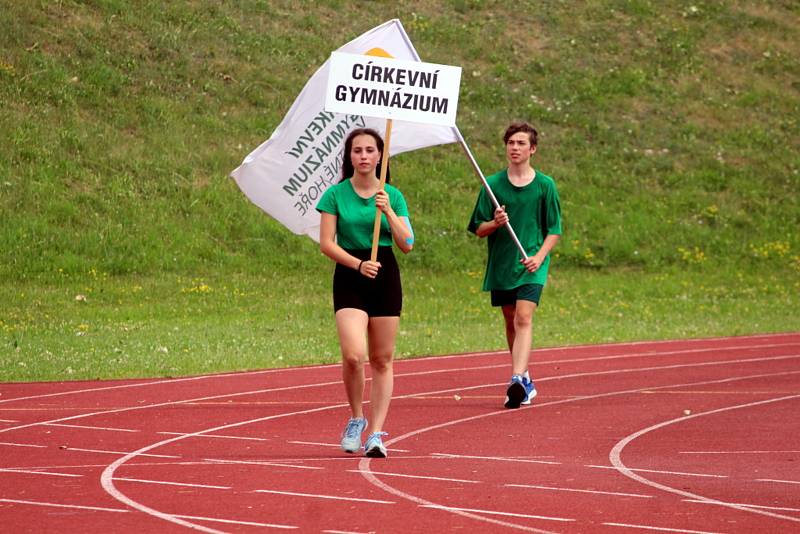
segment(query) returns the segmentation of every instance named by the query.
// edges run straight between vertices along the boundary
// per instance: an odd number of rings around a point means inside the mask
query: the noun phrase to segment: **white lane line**
[[[119,501],[128,505],[137,510],[163,520],[187,527],[211,533],[217,533],[218,531],[195,524],[147,506],[128,497],[114,487],[113,474],[119,467],[134,458],[141,456],[152,456],[161,457],[161,455],[146,454],[145,451],[152,450],[183,439],[203,434],[276,419],[348,407],[347,404],[334,404],[294,412],[282,413],[201,430],[187,435],[182,435],[151,444],[131,453],[120,453],[125,455],[108,465],[101,475],[101,485],[106,492]],[[58,422],[99,415],[128,412],[167,406],[184,405],[193,402],[222,398],[226,398],[291,390],[295,390],[299,387],[318,387],[326,385],[341,385],[341,380],[320,383],[286,386],[208,396],[178,401],[170,401],[146,405],[133,406],[71,416],[54,420],[49,422]],[[16,430],[41,425],[42,421],[3,429],[0,429],[0,433],[12,430]],[[396,398],[404,398],[409,396],[400,396]],[[486,387],[481,385],[474,388]]]
[[[739,339],[747,339],[755,342],[760,339],[773,340],[784,338],[794,338],[798,334],[792,333],[774,334],[701,338],[681,340],[661,340],[639,341],[619,343],[590,344],[572,345],[560,347],[545,347],[538,350],[549,357],[549,353],[578,352],[582,349],[613,348],[621,348],[648,345],[673,345],[682,344],[693,345],[704,342],[725,341],[733,341]],[[676,351],[651,351],[639,353],[635,356],[659,356],[663,354],[672,354],[690,352],[700,352],[712,350],[724,350],[783,347],[788,346],[797,346],[798,342],[790,341],[783,343],[775,343],[752,345],[724,346],[715,348],[695,349]],[[493,351],[475,352],[442,356],[436,356],[435,360],[442,360],[501,355],[507,355],[509,351]],[[416,358],[396,361],[395,365],[406,363],[418,362],[426,358]],[[581,360],[557,360],[536,362],[538,364],[546,364],[573,361],[585,361]]]
[[[585,400],[590,400],[638,393],[644,390],[653,390],[734,382],[738,381],[777,376],[783,376],[800,373],[799,371],[775,373],[763,373],[746,376],[669,385],[609,392],[548,402],[538,403],[529,409],[537,409]],[[372,474],[369,468],[370,464],[370,458],[362,458],[359,463],[359,469],[364,477],[372,484],[388,493],[416,503],[430,505],[434,503],[408,493],[399,490],[387,484]],[[496,411],[449,421],[412,431],[389,440],[386,444],[392,444],[423,433],[494,416],[500,416],[509,414],[510,410],[498,410]],[[539,532],[548,532],[509,522],[502,521],[453,509],[453,513],[477,520],[526,531]],[[578,373],[573,376],[591,376],[597,374],[604,374],[608,372],[592,372],[590,373]],[[550,378],[554,380],[564,378],[559,376]],[[693,364],[688,364],[684,367],[693,367]],[[773,358],[763,358],[762,361],[771,359]],[[633,370],[622,370],[627,373]],[[646,370],[653,370],[657,368],[651,368]]]
[[[113,481],[113,476],[116,470],[130,460],[143,455],[147,451],[173,443],[194,435],[236,428],[245,425],[274,420],[282,418],[314,413],[348,407],[346,403],[312,408],[304,410],[270,415],[251,420],[247,420],[204,429],[188,436],[178,436],[145,446],[118,459],[107,466],[101,474],[100,482],[104,490],[115,499],[126,504],[139,511],[168,522],[214,534],[220,532],[182,519],[148,506],[129,497],[115,487]],[[296,385],[260,391],[281,391],[296,388]],[[181,403],[173,401],[162,405],[175,405]],[[340,380],[329,384],[340,384]],[[231,396],[229,393],[217,397]]]
[[[233,488],[226,486],[204,485],[202,484],[186,483],[167,481],[161,481],[145,479],[115,477],[114,481],[122,481],[144,483],[149,484],[178,486],[199,488],[206,489],[214,489],[229,490]]]
[[[77,474],[58,473],[45,471],[42,471],[18,468],[0,468],[0,472],[22,473],[29,474],[33,474],[50,476],[71,477],[83,477],[83,475]]]
[[[44,445],[32,444],[16,443],[6,442],[0,442],[0,445],[9,446],[23,447],[40,448],[46,448],[48,447]]]
[[[151,408],[155,406],[153,405],[149,406],[143,407],[130,407],[116,410],[112,410],[112,412],[118,412],[129,411],[135,409],[140,409]],[[85,417],[87,417],[94,414],[80,414],[82,415],[65,418],[60,419],[60,421]],[[179,403],[173,402],[167,403],[161,403],[161,405],[174,405]],[[187,525],[187,524],[178,520],[174,522],[187,526],[191,526],[191,524]],[[234,394],[233,396],[254,393],[252,392],[243,392],[245,393]],[[215,397],[210,398],[229,397],[232,395],[222,395]],[[11,429],[4,429],[0,430],[1,431],[12,430],[23,427],[16,427]],[[139,385],[152,385],[154,382],[149,382],[141,384]],[[98,388],[101,389],[116,389],[116,387],[111,388]],[[116,464],[119,465],[130,458],[126,458],[123,462]],[[736,350],[742,350],[742,347],[737,347]],[[30,426],[34,426],[33,424],[31,425],[24,425],[24,427]],[[168,381],[174,383],[174,380]],[[285,389],[283,388],[275,388],[278,389]],[[75,393],[73,392],[66,392],[69,393]],[[574,400],[580,400],[579,398]],[[561,376],[557,378],[562,378]],[[58,395],[57,393],[53,395]],[[15,400],[20,400],[19,398]],[[141,450],[139,453],[141,454]],[[107,473],[107,471],[103,473]]]
[[[287,417],[314,413],[347,407],[347,403],[332,405],[285,413],[277,414],[202,430],[188,436],[180,436],[149,445],[118,459],[107,467],[101,475],[101,484],[106,492],[118,500],[144,513],[150,514],[161,519],[191,528],[195,527],[210,532],[216,532],[174,517],[144,505],[128,497],[114,488],[112,477],[114,472],[122,465],[145,452],[191,436]],[[153,408],[163,406],[173,406],[197,401],[283,391],[297,388],[297,385],[288,386],[243,392],[224,394],[180,401],[173,401],[140,406],[123,408],[90,414],[84,414],[61,419],[59,421],[79,418],[98,414],[117,413]],[[636,388],[630,391],[581,397],[537,405],[542,406],[637,392],[645,388]],[[465,512],[456,512],[458,514],[501,525],[536,532],[542,531],[470,514]],[[796,355],[788,357],[777,357],[721,362],[713,362],[713,365],[720,365],[753,361],[772,361],[800,357]],[[589,373],[577,373],[567,376],[552,377],[551,380],[607,374],[611,372],[591,372]],[[486,383],[466,388],[453,388],[432,393],[458,392],[464,390],[486,388]],[[305,384],[301,387],[319,387],[325,385],[340,384],[340,380],[311,384]],[[478,419],[488,416],[508,413],[507,409],[466,419]],[[383,485],[373,476],[371,482],[394,494],[393,488]],[[663,367],[671,369],[678,367],[694,367],[698,365],[711,365],[704,362],[700,364],[673,365]],[[619,372],[650,371],[660,369],[660,366],[643,369],[627,369]],[[409,436],[429,429],[419,431],[390,440],[387,445]],[[403,374],[403,376],[429,374],[424,372]],[[454,421],[435,427],[451,425],[462,421]],[[18,429],[36,425],[30,424],[11,428]],[[395,397],[399,399],[411,397],[416,394]],[[411,499],[417,502],[427,502],[420,499]],[[401,497],[408,498],[406,494],[400,493]],[[0,429],[2,433],[10,429]],[[362,468],[364,460],[358,465]],[[646,388],[647,389],[666,389],[664,388]],[[684,385],[698,385],[693,383]]]
[[[387,484],[372,473],[369,469],[370,458],[362,458],[359,463],[359,470],[367,481],[386,492],[415,503],[422,507],[427,507],[441,510],[474,520],[515,529],[542,534],[553,534],[549,531],[526,526],[490,517],[486,517],[486,514],[480,514],[463,509],[446,507],[408,493],[403,492]],[[400,436],[397,440],[403,439],[404,436]],[[408,436],[413,435],[413,433],[405,435]]]
[[[724,390],[693,390],[671,391],[642,391],[643,394],[650,394],[654,395],[658,394],[663,395],[688,395],[692,396],[703,395],[726,396],[760,395],[783,394],[792,394],[797,392],[795,391],[765,390],[749,389],[747,390],[726,391]]]
[[[302,464],[309,463],[343,462],[352,462],[360,460],[361,457],[352,455],[347,456],[333,457],[307,457],[285,458],[281,458],[280,463],[297,462]],[[418,459],[422,457],[408,456],[403,456],[397,458],[405,460],[410,458],[413,459]],[[210,461],[221,462],[237,462],[234,460],[213,459]],[[263,462],[274,463],[274,460],[260,460]],[[140,464],[133,463],[129,465],[138,465]]]
[[[91,506],[73,505],[33,501],[9,499],[0,498],[0,502],[3,502],[15,504],[24,504],[29,505],[50,507],[65,508],[88,510],[115,512],[126,513],[130,510],[122,509],[117,509]]]
[[[373,474],[394,477],[421,479],[451,482],[455,482],[477,484],[482,483],[481,481],[439,477],[416,475],[401,474],[397,473],[372,471]],[[360,470],[348,470],[348,472],[356,473],[360,473]]]
[[[256,493],[264,493],[302,497],[336,500],[341,500],[353,502],[363,502],[375,504],[397,504],[393,501],[388,501],[372,499],[339,496],[318,494],[314,494],[295,492],[262,489],[258,490],[252,490]]]
[[[0,419],[0,422],[5,423],[15,423],[19,422],[18,420],[14,420]]]
[[[147,409],[155,407],[159,405],[162,406],[180,404],[180,402],[165,402],[157,405],[155,404],[147,406],[142,406],[130,407],[102,412],[100,413],[121,412],[139,409]],[[257,392],[242,392],[234,394],[221,395],[214,397],[206,397],[209,398],[216,398],[252,394]],[[722,347],[716,348],[713,350],[743,350],[747,347]],[[85,417],[96,414],[80,414],[82,415],[59,419],[60,421]],[[154,385],[155,383],[151,381],[148,382],[130,385],[127,387],[134,386],[138,387],[141,386]],[[8,429],[0,429],[0,432],[9,430],[13,430],[34,425],[36,424],[25,425]],[[104,390],[117,389],[121,386],[113,386],[115,387],[101,388],[96,388],[93,390]],[[53,396],[67,394],[78,393],[73,391],[71,392],[65,392],[48,395],[43,396]],[[650,353],[643,355],[647,356],[663,356],[663,353]],[[120,463],[115,462],[116,466],[111,471],[131,458],[127,457]],[[172,379],[170,380],[160,381],[163,383],[170,383],[174,384],[176,380]],[[273,390],[263,390],[259,392],[273,391],[287,388],[276,388]],[[552,379],[572,378],[570,377],[553,377]],[[584,373],[581,375],[587,375],[596,374],[598,373]],[[720,362],[717,364],[724,364],[731,363],[733,362]],[[191,526],[179,521],[175,521],[186,526]],[[584,398],[572,399],[573,400],[581,400],[589,397],[582,397]],[[335,382],[331,382],[331,384],[337,384],[341,382],[336,381]],[[314,384],[313,387],[318,387],[320,384]],[[201,379],[210,378],[208,377],[198,377]],[[23,400],[18,398],[16,399],[9,399],[12,400]],[[698,351],[687,351],[696,353]],[[215,375],[215,377],[219,377],[221,375]],[[750,360],[754,362],[759,360]],[[303,368],[304,371],[309,368]],[[190,401],[181,401],[184,402],[192,402]],[[319,366],[323,368],[327,366]],[[283,370],[275,370],[279,372]],[[415,373],[419,375],[423,373]],[[484,385],[478,387],[486,387]],[[150,450],[149,446],[146,450]],[[287,370],[292,371],[292,368]],[[631,373],[632,371],[626,371]],[[457,392],[457,389],[453,390]],[[106,470],[105,474],[108,474]],[[108,491],[107,486],[106,489]]]
[[[537,361],[536,365],[592,362],[597,361],[627,359],[639,357],[670,356],[674,356],[687,354],[716,353],[733,351],[740,352],[745,350],[760,349],[770,349],[775,348],[800,346],[798,343],[790,343],[772,344],[768,344],[741,346],[719,347],[713,347],[701,349],[687,349],[657,352],[648,352],[615,354],[603,356],[596,356],[581,358],[565,359],[545,361]]]
[[[252,461],[243,460],[208,459],[203,459],[205,461],[217,464],[251,465],[282,467],[298,469],[319,470],[324,470],[324,467],[320,467],[290,464],[268,461],[261,461],[251,460]]]
[[[481,509],[475,509],[429,504],[424,504],[419,506],[425,508],[438,509],[448,511],[455,511],[482,514],[506,516],[518,518],[535,519],[565,522],[574,522],[576,519],[558,517],[534,515],[515,513],[504,512]]]
[[[789,480],[771,479],[756,479],[756,481],[761,482],[783,483],[786,484],[800,484],[800,481]]]
[[[289,525],[276,524],[268,523],[262,523],[237,520],[232,520],[199,516],[181,515],[176,514],[172,516],[183,519],[204,521],[224,523],[227,524],[252,526],[282,529],[297,529],[300,527]]]
[[[106,492],[119,501],[159,519],[212,534],[221,532],[188,521],[147,506],[128,497],[114,487],[113,474],[118,467],[137,457],[156,457],[177,458],[181,457],[149,454],[144,452],[173,442],[202,434],[279,418],[347,407],[347,404],[336,404],[302,411],[280,414],[225,425],[171,438],[149,445],[131,453],[111,453],[125,455],[106,467],[101,475],[101,485]],[[173,407],[199,401],[293,390],[299,387],[316,387],[341,384],[340,380],[313,384],[295,385],[208,396],[178,401],[168,401],[145,405],[132,406],[76,415],[57,419],[48,422],[60,422],[100,415],[116,414],[167,406]],[[44,421],[0,429],[0,433],[41,425]],[[93,452],[110,453],[109,451],[93,451],[86,449],[72,449]],[[161,383],[174,383],[180,380],[168,380]],[[314,367],[302,368],[306,371]],[[113,387],[96,389],[116,389]]]
[[[70,505],[42,502],[21,500],[7,499],[0,498],[0,502],[16,504],[22,504],[38,506],[76,509],[126,513],[130,510],[76,505]],[[277,524],[248,522],[249,521],[229,520],[216,518],[182,515],[175,515],[179,518],[231,524],[263,527],[283,529],[297,529],[298,527],[294,526]]]
[[[637,472],[643,472],[663,474],[683,476],[701,477],[720,478],[729,478],[725,475],[709,474],[695,473],[672,471],[658,470],[634,468],[629,468],[630,471]],[[585,467],[603,469],[619,470],[614,466],[587,465]]]
[[[159,461],[157,462],[147,462],[129,463],[128,467],[150,467],[154,466],[158,467],[173,466],[208,466],[213,464],[207,461],[181,461],[175,462]],[[34,470],[57,469],[90,469],[103,468],[107,467],[107,463],[99,464],[79,464],[57,465],[35,466],[25,466],[26,469]]]
[[[720,408],[665,421],[640,430],[620,440],[612,449],[609,454],[610,461],[620,473],[642,484],[671,493],[692,499],[700,500],[710,504],[715,504],[742,511],[750,512],[778,519],[782,519],[795,522],[800,522],[800,518],[784,515],[710,498],[652,481],[636,474],[622,462],[621,455],[624,448],[634,440],[654,430],[691,419],[741,409],[767,405],[773,403],[800,399],[800,395],[790,395],[748,403]],[[776,376],[784,376],[798,372],[786,372],[784,373],[775,373]]]
[[[733,351],[737,352],[748,349],[753,349],[800,346],[799,342],[785,344],[767,344],[742,347],[718,347],[702,349],[688,349],[656,353],[650,352],[610,355],[605,356],[543,361],[537,361],[537,365],[573,363],[580,363],[637,358],[643,357],[647,358],[658,356],[692,354],[707,352],[714,353]],[[780,356],[752,358],[747,359],[693,363],[683,363],[664,366],[603,371],[574,373],[545,378],[536,378],[537,382],[548,380],[557,380],[590,376],[597,376],[644,371],[664,370],[688,367],[760,362],[766,360],[782,360],[799,358],[798,354]],[[421,395],[433,395],[450,392],[458,393],[470,389],[484,389],[489,386],[508,385],[504,382],[497,384],[483,384],[479,386],[462,388],[455,388],[439,392],[417,393],[394,398],[417,398]],[[401,373],[395,373],[395,378],[400,378],[438,374],[453,373],[452,368]],[[460,368],[459,372],[486,370],[506,367],[507,364],[491,364]],[[664,389],[660,388],[644,388],[637,393],[643,393],[650,389]],[[296,387],[308,387],[313,385],[295,386]],[[413,360],[398,360],[402,361],[415,361]]]
[[[122,451],[98,450],[93,449],[79,448],[74,447],[64,446],[62,450],[96,453],[103,454],[124,455],[128,455],[132,453]],[[177,459],[182,457],[171,455],[147,454],[138,454],[140,456]]]
[[[519,484],[504,484],[505,487],[540,489],[558,491],[573,492],[594,494],[641,498],[652,498],[651,495],[638,494],[592,490],[570,488]]]
[[[96,430],[112,431],[123,432],[135,433],[140,432],[139,430],[108,427],[103,427],[80,425],[65,424],[61,423],[50,422],[46,422],[41,424],[44,426],[49,426],[71,428],[81,429]]]
[[[183,382],[280,373],[332,368],[339,364],[325,364],[306,367],[294,367],[253,371],[245,373],[228,373],[169,379],[154,381],[150,380],[128,384],[74,390],[12,398],[0,399],[2,403],[94,392],[162,385]],[[547,352],[574,352],[584,348],[621,348],[648,345],[667,345],[686,344],[691,345],[719,341],[733,341],[739,339],[756,341],[760,339],[773,340],[796,337],[794,333],[780,333],[778,334],[761,334],[740,336],[701,338],[686,340],[657,340],[617,343],[575,345],[562,347],[548,347],[541,350]],[[790,341],[783,343],[774,343],[728,346],[698,349],[687,349],[671,351],[648,351],[630,355],[626,354],[565,360],[564,359],[537,362],[541,364],[595,361],[618,358],[643,357],[725,351],[798,346],[797,342]],[[506,354],[507,351],[482,351],[445,356],[438,356],[431,358],[439,361]],[[396,360],[395,366],[409,365],[425,360],[425,358]],[[394,376],[408,376],[419,374],[453,372],[451,369],[414,373],[406,373]],[[506,363],[488,366],[474,367],[476,369],[505,367]],[[137,407],[125,408],[132,409]]]
[[[800,450],[751,450],[749,451],[742,450],[738,451],[679,451],[679,454],[715,454],[719,455],[736,454],[775,454],[796,453],[800,453]]]
[[[82,418],[97,415],[103,415],[190,403],[195,401],[249,395],[259,393],[268,393],[296,389],[297,385],[273,388],[203,397],[199,398],[120,408],[71,416],[50,421],[31,423],[13,427],[0,429],[0,433],[8,431],[22,429],[39,425]],[[612,371],[581,373],[536,379],[540,381],[564,379],[624,372],[647,371],[685,367],[739,363],[781,360],[800,357],[800,355],[749,359],[745,360],[732,360],[720,362],[703,362],[696,364],[685,364],[660,367],[640,368],[635,368]],[[347,405],[333,405],[325,407],[312,409],[236,423],[190,434],[185,434],[171,440],[167,440],[143,449],[148,450],[175,440],[199,435],[216,430],[234,427],[267,420],[276,417],[283,417],[291,415],[297,415],[338,408]],[[640,392],[644,389],[666,389],[666,387],[639,388],[622,392],[613,392],[609,394],[576,397],[538,405],[543,406],[565,402],[571,402],[590,399],[604,396]],[[428,392],[432,394],[484,388],[486,384],[464,388],[456,388],[435,392]],[[340,384],[339,380],[314,384],[307,384],[301,387],[316,387],[327,385]],[[411,398],[419,393],[396,397],[396,399]],[[409,376],[427,373],[408,373],[395,376]],[[684,384],[677,387],[697,384]],[[487,415],[498,415],[493,412]],[[100,389],[115,389],[112,387]],[[706,381],[698,384],[706,384]]]
[[[198,435],[190,433],[166,432],[157,432],[156,434],[164,435],[183,436],[224,439],[258,441],[270,441],[270,439],[266,438],[234,436],[203,434]]]
[[[727,366],[734,364],[773,362],[796,359],[800,358],[800,354],[787,355],[770,357],[763,357],[716,361],[689,363],[684,363],[668,365],[647,367],[635,367],[602,371],[583,372],[546,377],[536,378],[537,383],[554,380],[563,380],[575,378],[583,378],[591,376],[602,376],[629,373],[644,373],[656,371],[702,367]],[[651,392],[655,390],[664,390],[669,387],[673,388],[724,382],[730,379],[722,379],[716,381],[682,384],[674,384],[670,386],[642,387],[630,390],[627,393],[636,393]],[[615,392],[580,396],[554,402],[570,402],[595,399],[604,396],[625,394],[625,392]],[[799,373],[798,371],[789,371],[778,374],[782,376]],[[774,376],[773,375],[753,375],[753,379],[762,376]],[[732,380],[738,380],[742,378],[733,378]],[[553,405],[552,401],[546,405]],[[539,403],[534,406],[543,406]]]
[[[57,423],[101,415],[117,414],[163,407],[172,407],[190,404],[198,401],[254,395],[258,394],[275,393],[309,387],[318,387],[332,385],[341,385],[341,379],[333,381],[286,386],[228,393],[175,401],[167,401],[163,402],[103,410],[64,417],[46,421],[41,421],[5,428],[0,428],[0,433],[8,432],[53,423]],[[231,424],[183,435],[161,442],[162,444],[189,437],[197,436],[208,432],[240,426],[247,423],[256,422],[273,418],[273,416],[265,417],[240,423]],[[338,404],[296,412],[292,412],[288,415],[294,415],[349,406],[346,404]],[[276,417],[284,417],[286,414],[280,414]]]
[[[767,506],[763,505],[758,505],[746,503],[730,503],[750,508],[756,508],[769,510],[773,510],[793,512],[800,512],[800,508],[780,507]],[[692,499],[685,499],[684,502],[689,502],[701,504],[711,504],[713,505],[717,503],[709,503],[709,502]]]
[[[431,453],[431,456],[442,458],[465,459],[476,459],[511,462],[531,463],[555,465],[561,465],[561,462],[529,459],[509,457],[495,457],[481,456],[461,455],[442,453]]]
[[[306,445],[315,446],[332,447],[339,448],[341,444],[328,443],[312,442],[300,441],[296,441],[287,441],[287,443],[291,444]]]
[[[0,399],[0,403],[5,403],[24,400],[29,400],[61,396],[77,394],[151,386],[159,386],[165,384],[172,385],[183,382],[199,381],[232,377],[236,378],[241,376],[246,373],[225,373],[179,378],[173,378],[162,380],[146,380],[139,382],[128,384],[65,391],[14,398]],[[300,371],[305,372],[316,369],[321,369],[334,366],[330,364],[305,367],[270,369],[248,372],[247,375],[272,374],[287,371]]]
[[[339,448],[342,446],[336,442],[335,444],[329,443],[310,442],[302,441],[297,441],[293,440],[291,441],[287,441],[287,443],[292,444],[316,446],[332,447]],[[388,451],[397,452],[410,452],[409,450],[399,449],[391,449],[387,448]]]
[[[680,533],[691,534],[721,534],[717,532],[701,531],[671,528],[650,526],[648,525],[641,525],[607,522],[602,525],[638,529]]]

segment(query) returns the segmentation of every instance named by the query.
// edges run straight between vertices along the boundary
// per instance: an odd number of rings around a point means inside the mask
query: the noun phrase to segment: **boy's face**
[[[507,160],[512,164],[517,164],[526,163],[535,152],[537,147],[530,145],[530,135],[526,132],[518,132],[510,136],[506,144]]]

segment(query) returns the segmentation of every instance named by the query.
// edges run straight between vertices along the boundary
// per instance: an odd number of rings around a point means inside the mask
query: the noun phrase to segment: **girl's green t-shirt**
[[[317,211],[337,215],[337,226],[336,231],[337,243],[343,248],[352,250],[361,249],[371,249],[372,243],[376,208],[374,195],[368,198],[362,198],[355,191],[349,178],[328,188],[323,194],[316,207]],[[389,184],[384,184],[392,208],[399,217],[408,217],[408,208],[402,193],[396,188]],[[385,214],[382,214],[378,246],[392,246],[393,240],[389,224]]]
[[[505,208],[510,224],[528,256],[534,255],[541,247],[546,236],[552,234],[561,235],[561,220],[560,201],[555,183],[552,178],[536,171],[533,182],[519,188],[509,181],[506,169],[486,179],[499,204]],[[549,254],[537,271],[530,273],[520,262],[520,252],[506,228],[500,228],[487,237],[488,254],[486,271],[483,283],[483,291],[515,289],[523,284],[538,284],[545,285],[550,263]],[[470,232],[475,233],[479,225],[494,218],[494,206],[486,190],[482,188],[479,195],[468,226]]]

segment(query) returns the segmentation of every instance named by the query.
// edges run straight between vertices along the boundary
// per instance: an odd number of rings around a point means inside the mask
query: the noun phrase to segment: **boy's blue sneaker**
[[[523,376],[518,374],[513,374],[507,390],[504,406],[511,409],[518,408],[527,396],[527,392],[523,383]]]
[[[382,441],[382,436],[387,435],[387,432],[373,432],[367,439],[365,446],[365,456],[375,458],[387,458],[387,450]]]
[[[523,405],[527,405],[531,404],[531,400],[537,395],[537,391],[534,384],[532,379],[528,379],[523,376],[522,378],[526,393],[526,398],[520,403]]]
[[[362,444],[361,439],[361,435],[367,425],[367,419],[363,418],[350,418],[342,434],[341,445],[342,450],[349,453],[354,453],[360,450]]]

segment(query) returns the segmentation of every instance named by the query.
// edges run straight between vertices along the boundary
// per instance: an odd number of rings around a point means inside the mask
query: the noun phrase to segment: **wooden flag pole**
[[[386,128],[384,138],[384,145],[382,153],[381,168],[380,177],[379,190],[384,190],[388,166],[390,141],[391,139],[392,119],[386,119]],[[376,211],[374,224],[373,239],[370,261],[377,261],[377,254],[380,230],[382,216],[382,212],[376,205]]]

